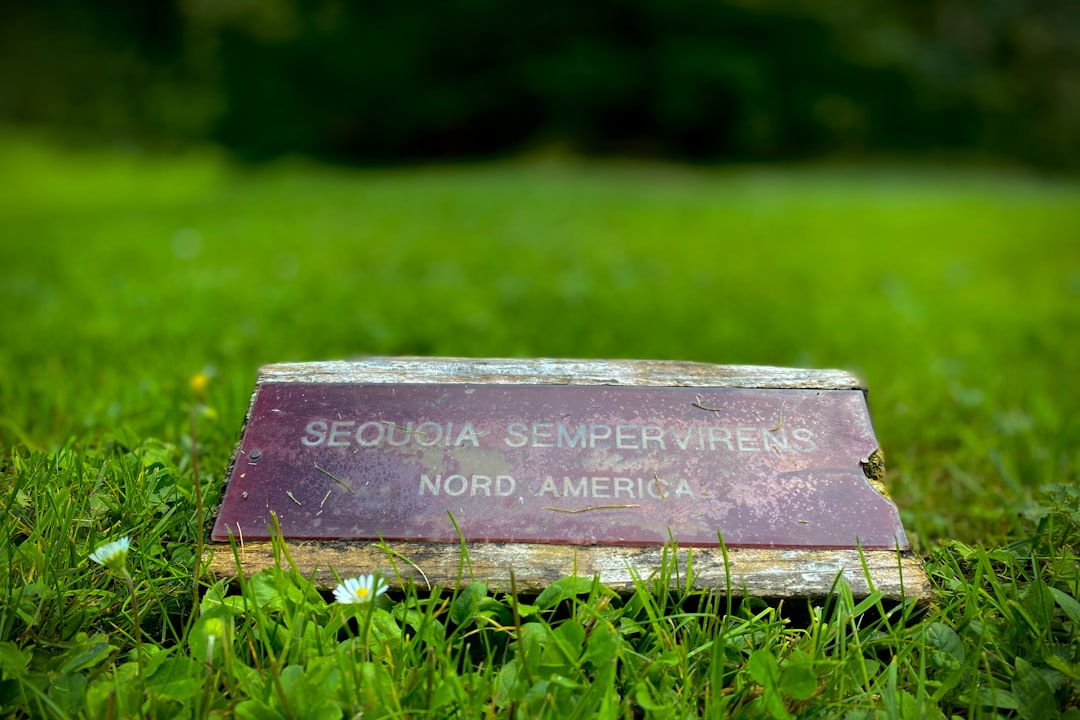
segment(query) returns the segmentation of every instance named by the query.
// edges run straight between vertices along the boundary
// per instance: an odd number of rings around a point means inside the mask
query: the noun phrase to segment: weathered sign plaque
[[[633,572],[644,578],[658,567],[665,543],[677,542],[681,563],[691,551],[698,584],[758,595],[825,595],[840,574],[861,595],[872,585],[892,596],[925,596],[926,580],[910,550],[896,509],[879,483],[880,456],[861,385],[848,373],[642,361],[389,359],[272,366],[262,368],[211,539],[225,547],[232,536],[241,547],[245,571],[272,562],[269,540],[273,513],[294,556],[327,585],[337,573],[381,571],[392,579],[454,583],[463,538],[478,579],[508,589],[511,567],[521,588],[534,588],[575,571],[614,586],[630,586]],[[220,572],[236,571],[231,552],[218,552],[213,566]],[[724,566],[719,538],[730,549]]]

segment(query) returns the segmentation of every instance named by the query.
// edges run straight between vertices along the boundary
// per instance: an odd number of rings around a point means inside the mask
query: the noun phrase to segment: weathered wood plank
[[[259,370],[259,383],[438,383],[604,385],[650,387],[692,387],[790,389],[866,389],[858,377],[842,370],[812,370],[763,366],[719,365],[691,362],[639,360],[492,359],[454,358],[375,357],[358,360],[267,365]]]
[[[888,599],[900,600],[906,597],[928,601],[931,588],[914,554],[880,551],[836,550],[729,549],[727,566],[720,548],[679,548],[677,571],[672,573],[673,584],[685,581],[688,565],[692,558],[694,587],[724,593],[729,579],[734,597],[817,598],[827,594],[839,576],[858,598],[870,594],[870,583]],[[634,590],[634,575],[647,580],[661,568],[666,553],[663,547],[620,547],[531,544],[468,543],[467,550],[474,577],[486,583],[493,592],[511,591],[511,569],[518,592],[537,592],[562,576],[598,577],[600,582],[621,593]],[[335,572],[342,577],[378,572],[398,589],[413,583],[422,588],[429,585],[454,586],[459,578],[460,545],[443,543],[310,542],[286,541],[284,545],[295,564],[321,588],[328,589],[336,585]],[[245,575],[276,565],[272,543],[258,542],[237,547]],[[238,572],[229,544],[217,545],[209,569],[221,576],[234,576]],[[468,568],[463,563],[464,582],[470,582]],[[864,560],[870,576],[869,583],[863,567]]]

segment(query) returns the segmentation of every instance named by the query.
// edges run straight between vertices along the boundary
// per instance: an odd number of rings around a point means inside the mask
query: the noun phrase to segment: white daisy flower
[[[386,591],[388,587],[382,579],[377,579],[372,575],[366,575],[355,578],[347,578],[335,588],[334,593],[336,601],[343,604],[361,604],[370,602]]]
[[[126,559],[130,546],[130,540],[126,535],[118,540],[103,545],[99,547],[89,556],[90,560],[115,571],[119,571],[125,567]]]

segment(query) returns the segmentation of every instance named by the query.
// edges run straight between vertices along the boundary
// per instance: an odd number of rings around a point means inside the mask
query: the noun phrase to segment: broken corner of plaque
[[[209,567],[219,574],[251,573],[275,563],[275,531],[298,567],[325,588],[341,576],[379,572],[391,582],[452,585],[458,581],[462,540],[476,576],[494,591],[511,590],[511,569],[518,591],[536,591],[566,575],[596,576],[613,589],[632,591],[635,579],[656,573],[676,542],[675,561],[693,570],[692,582],[699,587],[769,598],[825,596],[845,581],[857,597],[879,590],[885,598],[929,600],[929,584],[882,482],[885,462],[869,416],[866,389],[857,377],[842,371],[650,361],[371,358],[366,360],[272,365],[261,368],[238,446],[233,455],[211,540],[217,548]]]

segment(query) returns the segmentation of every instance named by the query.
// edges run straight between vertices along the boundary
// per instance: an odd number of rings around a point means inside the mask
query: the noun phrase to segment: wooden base
[[[685,587],[690,573],[693,587],[742,596],[773,598],[819,598],[830,594],[841,581],[859,598],[878,590],[890,600],[930,600],[930,586],[916,555],[907,550],[816,549],[836,542],[798,542],[809,528],[861,518],[889,499],[880,481],[884,470],[865,404],[865,387],[858,378],[844,371],[744,366],[721,366],[671,361],[421,358],[370,358],[356,361],[268,365],[261,369],[242,440],[234,454],[216,534],[220,541],[245,529],[267,526],[266,512],[273,511],[286,520],[282,546],[300,572],[324,589],[334,587],[338,578],[378,572],[394,586],[447,587],[479,580],[495,592],[510,592],[512,570],[518,592],[537,593],[553,581],[570,576],[594,578],[618,592],[632,592],[636,581],[650,581],[667,563],[673,583]],[[336,492],[334,502],[352,503],[372,477],[360,460],[383,457],[355,455],[362,447],[304,447],[319,444],[303,431],[311,411],[300,412],[300,401],[280,399],[260,416],[253,415],[261,387],[321,399],[333,410],[328,388],[395,386],[595,386],[599,395],[616,386],[629,397],[642,388],[701,388],[703,393],[721,390],[761,392],[761,408],[727,407],[724,422],[763,425],[767,433],[802,422],[817,429],[820,451],[812,455],[771,455],[740,444],[721,468],[712,454],[700,453],[691,469],[680,468],[681,476],[705,481],[712,472],[741,493],[733,502],[746,509],[742,520],[733,515],[727,527],[729,539],[753,517],[784,525],[787,550],[770,547],[778,542],[743,543],[725,554],[720,547],[679,547],[674,568],[671,548],[633,540],[630,547],[604,543],[631,534],[589,526],[589,537],[601,543],[549,544],[509,532],[507,542],[480,542],[466,532],[468,564],[463,562],[460,544],[453,541],[300,540],[296,527],[300,512],[313,512],[301,529],[313,533],[323,504]],[[506,442],[484,447],[419,447],[416,452],[439,453],[421,468],[451,468],[445,472],[480,473],[489,480],[513,465],[507,449],[521,444]],[[593,457],[574,444],[562,449],[537,442],[533,463],[532,475],[578,473],[573,477],[612,475],[610,457]],[[250,540],[238,545],[239,567],[228,542],[214,543],[209,568],[220,576],[247,575],[289,560],[276,557],[274,543]],[[795,478],[803,490],[788,489],[795,470],[811,473],[817,468],[866,476],[867,488],[856,488],[864,501],[870,488],[882,497],[857,505],[852,498],[809,501],[806,494],[821,490],[806,477]],[[680,413],[652,408],[648,419],[639,418],[612,401],[603,422],[615,425],[687,423]],[[486,515],[487,501],[454,496],[457,515],[478,522],[506,525],[506,518]],[[385,515],[415,504],[415,496],[398,495],[388,500],[376,495],[356,512],[362,513],[377,505]],[[806,394],[850,397],[858,392],[858,406],[849,415],[825,412],[832,406],[822,400],[806,401]],[[409,512],[423,520],[444,519],[451,506],[443,496]],[[669,447],[666,456],[626,450],[626,457],[647,468],[662,459],[681,462],[677,447]],[[891,501],[882,526],[901,548],[908,547]],[[682,413],[699,413],[701,422],[710,421],[720,411],[688,395]],[[314,462],[332,461],[329,450],[347,453],[338,461],[352,486]],[[575,406],[567,390],[562,416],[591,417],[574,422],[597,422],[592,412]],[[679,531],[680,526],[665,521],[654,504],[642,522]],[[482,430],[486,412],[498,408],[479,408],[470,419]],[[823,507],[825,520],[812,526],[807,513]],[[792,405],[776,401],[776,391],[794,391]],[[222,522],[230,495],[235,506],[230,521]],[[551,531],[550,539],[566,539],[574,533]],[[388,534],[380,527],[353,538]],[[305,497],[301,491],[304,481],[316,488]],[[495,529],[485,527],[484,541],[497,536]],[[283,421],[293,409],[296,426]],[[687,534],[690,520],[676,518]],[[415,418],[430,420],[430,407]],[[522,512],[521,525],[535,521]],[[248,437],[255,430],[262,432],[261,440]],[[602,509],[574,507],[573,513]],[[520,423],[538,421],[523,414]],[[544,461],[560,471],[545,470]],[[892,548],[891,540],[875,546]],[[425,537],[412,533],[395,537]]]
[[[481,579],[494,593],[511,591],[511,570],[518,593],[537,593],[557,579],[570,576],[597,577],[601,583],[621,593],[633,592],[635,578],[648,581],[671,557],[671,548],[475,543],[466,544],[470,566],[461,561],[460,545],[451,543],[285,541],[283,547],[299,569],[323,590],[336,586],[336,576],[347,577],[378,572],[393,588],[449,586]],[[876,588],[887,599],[898,601],[908,597],[924,603],[930,599],[930,585],[915,554],[886,551],[778,549],[729,549],[727,565],[720,548],[678,548],[678,565],[671,571],[672,584],[684,586],[691,567],[693,587],[725,593],[729,583],[734,597],[815,598],[828,595],[840,577],[856,597],[866,597]],[[248,543],[236,549],[245,576],[278,563],[272,542]],[[209,567],[218,576],[235,576],[238,568],[230,545],[216,542]]]

